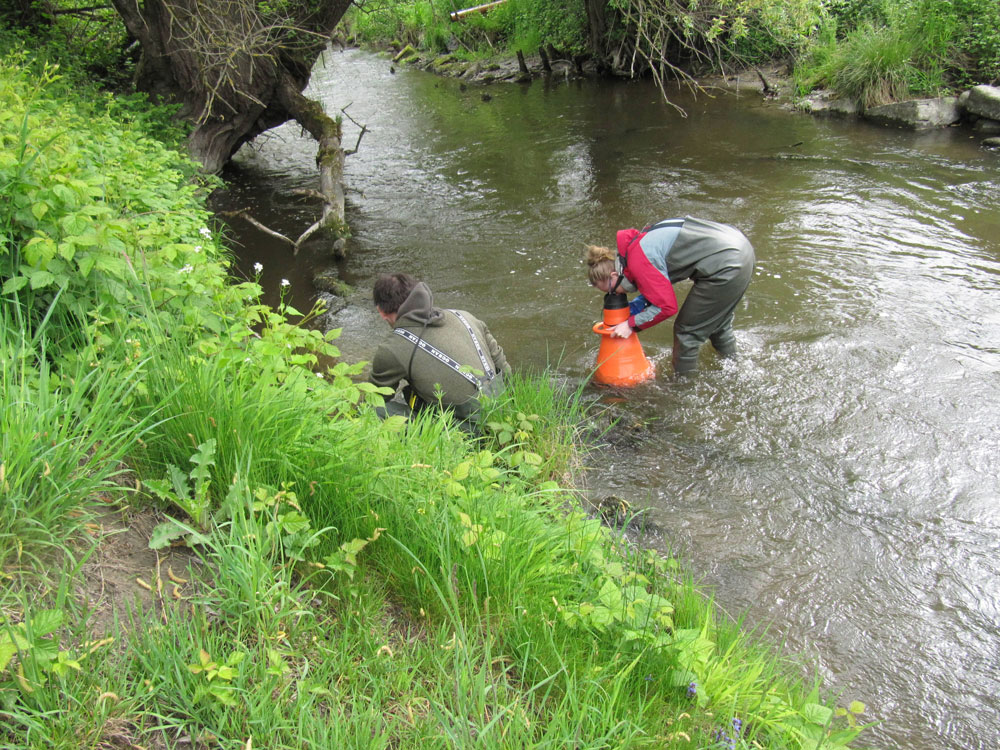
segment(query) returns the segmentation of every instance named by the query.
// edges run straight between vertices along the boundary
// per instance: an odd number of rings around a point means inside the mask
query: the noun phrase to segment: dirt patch
[[[94,638],[113,634],[115,619],[123,617],[130,609],[162,615],[165,607],[177,605],[181,602],[191,577],[188,570],[197,560],[187,548],[177,547],[159,551],[150,549],[148,545],[152,529],[166,518],[157,510],[110,507],[99,512],[87,529],[97,538],[97,547],[81,569],[83,586],[80,592],[92,614],[90,622]]]

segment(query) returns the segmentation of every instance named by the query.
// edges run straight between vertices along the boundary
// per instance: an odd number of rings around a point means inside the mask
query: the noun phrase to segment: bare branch
[[[248,209],[243,209],[238,211],[232,211],[220,212],[220,216],[229,217],[237,217],[243,219],[261,231],[286,243],[294,248],[296,253],[298,249],[297,243],[285,235],[269,228],[248,214]]]

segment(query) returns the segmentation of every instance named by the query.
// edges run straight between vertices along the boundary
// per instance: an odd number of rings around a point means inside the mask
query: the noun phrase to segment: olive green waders
[[[675,318],[672,360],[674,371],[680,374],[695,371],[700,347],[709,339],[720,356],[727,357],[736,354],[736,344],[733,323],[735,309],[749,286],[754,266],[754,252],[748,242],[744,247],[730,249],[714,255],[699,264],[698,272],[693,276],[694,284]]]

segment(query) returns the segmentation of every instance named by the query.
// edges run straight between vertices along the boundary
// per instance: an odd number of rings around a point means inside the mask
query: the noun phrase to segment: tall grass
[[[835,18],[829,17],[817,33],[812,44],[797,62],[795,73],[797,87],[802,94],[824,85],[866,108],[917,96],[935,95],[966,78],[970,61],[963,49],[968,48],[968,24],[955,4],[938,0],[923,0],[915,3],[885,3],[878,6],[877,12],[870,9],[856,18],[848,14],[840,18],[841,28]]]
[[[480,420],[483,434],[483,445],[503,454],[508,465],[519,466],[526,473],[545,479],[558,479],[568,484],[579,478],[573,475],[586,460],[587,446],[592,445],[598,437],[589,426],[595,423],[594,412],[599,408],[595,402],[584,397],[585,382],[573,388],[560,379],[554,369],[547,369],[539,373],[516,372],[506,379],[504,393],[494,398],[485,400]],[[534,466],[523,458],[525,446],[542,461]]]
[[[50,347],[51,336],[64,337],[66,332],[52,329],[48,316],[30,330],[18,318],[18,306],[7,301],[0,305],[0,353],[5,364],[0,379],[0,487],[4,499],[0,506],[0,564],[30,561],[37,565],[43,551],[65,549],[65,543],[89,518],[89,510],[103,502],[120,502],[126,491],[117,480],[123,472],[122,460],[148,426],[143,420],[134,420],[125,407],[139,383],[139,368],[113,357],[97,363],[80,359],[56,360],[57,346]]]

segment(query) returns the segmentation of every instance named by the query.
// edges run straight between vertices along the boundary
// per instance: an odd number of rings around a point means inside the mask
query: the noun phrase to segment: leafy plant
[[[319,544],[321,536],[312,529],[310,519],[304,515],[295,495],[287,484],[280,490],[275,492],[267,488],[260,488],[256,491],[252,509],[259,519],[264,521],[263,531],[266,538],[275,548],[280,549],[285,557],[294,561],[301,562],[306,560],[306,550]]]
[[[199,682],[195,695],[195,701],[207,699],[217,702],[223,706],[231,708],[237,704],[237,694],[231,682],[238,676],[238,668],[246,655],[243,651],[235,650],[231,653],[224,663],[220,664],[213,660],[209,653],[202,649],[198,653],[198,661],[188,666],[188,670],[195,675],[200,675],[204,680]]]
[[[189,460],[196,466],[186,475],[173,464],[168,464],[167,469],[169,479],[149,479],[145,481],[145,486],[162,499],[177,506],[189,516],[198,528],[204,530],[210,517],[211,499],[209,492],[212,479],[210,469],[215,463],[216,439],[211,439],[199,445],[196,451]],[[160,549],[170,544],[173,540],[190,533],[187,527],[172,519],[158,525],[152,532],[149,546],[153,549]]]
[[[81,652],[61,649],[56,633],[64,624],[64,612],[53,609],[42,610],[32,614],[26,608],[24,621],[16,624],[0,621],[0,701],[8,711],[16,694],[8,690],[13,687],[22,694],[29,695],[45,687],[50,677],[64,678],[70,671],[81,671],[82,662],[102,647],[112,642],[110,638],[85,645],[86,650]],[[6,670],[8,680],[1,679]]]

